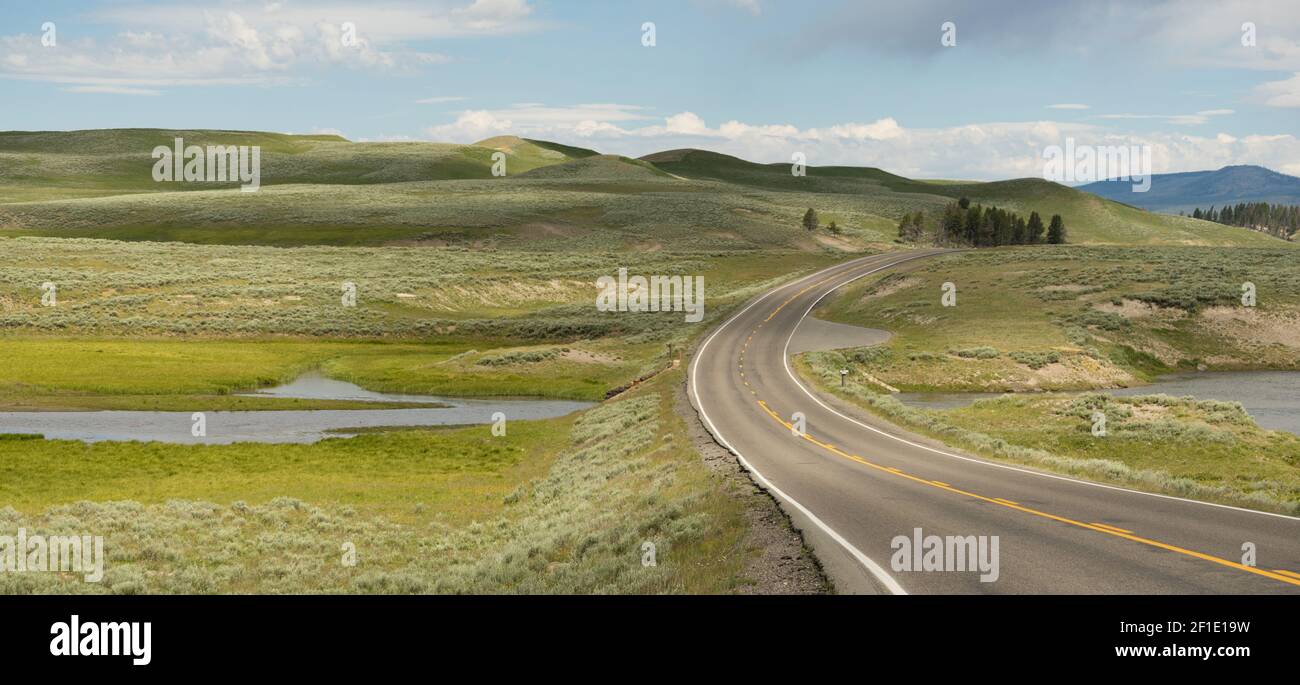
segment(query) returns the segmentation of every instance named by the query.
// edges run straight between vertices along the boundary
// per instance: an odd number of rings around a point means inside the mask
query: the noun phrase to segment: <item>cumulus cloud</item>
[[[535,103],[520,103],[508,108],[497,110],[468,110],[460,113],[454,122],[431,127],[426,132],[433,140],[470,142],[486,137],[508,133],[522,136],[563,132],[567,135],[581,137],[626,135],[627,131],[615,124],[622,122],[633,122],[645,119],[640,107],[614,104],[588,104],[569,107],[551,107]]]
[[[1300,72],[1296,72],[1290,79],[1265,83],[1256,88],[1256,93],[1261,96],[1265,104],[1276,107],[1293,108],[1300,107]]]
[[[533,9],[525,0],[460,0],[456,2],[414,2],[402,0],[368,4],[327,2],[295,5],[230,2],[215,11],[196,4],[178,3],[161,6],[115,5],[90,13],[93,20],[130,28],[104,39],[60,37],[58,48],[42,47],[39,36],[27,34],[0,36],[0,76],[92,87],[149,87],[286,83],[303,77],[300,72],[313,67],[338,66],[385,70],[413,70],[450,61],[449,55],[407,48],[406,42],[436,38],[503,35],[537,29],[542,25],[532,19]]]
[[[595,148],[603,152],[637,156],[667,149],[686,147],[704,148],[759,162],[790,162],[794,152],[804,153],[810,165],[847,165],[874,166],[913,177],[987,180],[1042,176],[1045,150],[1073,138],[1076,145],[1150,145],[1156,173],[1217,168],[1228,164],[1259,163],[1292,174],[1300,171],[1300,141],[1293,135],[1254,136],[1198,136],[1164,133],[1136,134],[1087,123],[1046,121],[982,123],[940,128],[908,128],[891,118],[802,129],[790,124],[757,124],[731,120],[714,127],[697,114],[687,111],[652,120],[639,108],[622,105],[547,107],[535,104],[503,110],[464,111],[454,122],[429,128],[426,132],[434,141],[469,142],[496,135],[511,134]]]

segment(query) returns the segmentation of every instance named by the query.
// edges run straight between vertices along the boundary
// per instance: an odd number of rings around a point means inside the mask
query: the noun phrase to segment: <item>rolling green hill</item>
[[[506,152],[508,172],[516,173],[594,155],[593,151],[508,137],[493,138],[474,145],[411,142],[389,143],[355,143],[335,135],[301,135],[211,130],[116,129],[66,132],[0,132],[0,203],[54,200],[136,193],[187,192],[236,187],[237,183],[156,183],[152,177],[154,147],[172,147],[176,138],[182,138],[186,145],[260,146],[262,185],[311,184],[351,185],[491,177],[492,153]]]
[[[1278,245],[1279,241],[1257,233],[1187,218],[1156,215],[1036,178],[984,183],[919,181],[867,167],[809,167],[806,176],[792,177],[788,164],[758,164],[713,152],[685,149],[657,153],[635,160],[550,142],[501,135],[469,145],[416,142],[355,143],[337,136],[205,130],[117,129],[88,131],[0,133],[0,235],[33,235],[230,244],[457,244],[477,247],[537,244],[546,249],[612,248],[843,251],[893,248],[897,221],[904,213],[922,211],[934,219],[951,200],[962,196],[1024,213],[1063,214],[1073,243],[1100,244]],[[261,191],[231,195],[237,183],[157,183],[152,180],[152,150],[179,137],[188,145],[261,145]],[[802,230],[799,220],[808,208],[817,209],[823,227],[834,221],[840,232]],[[506,177],[492,175],[493,154],[506,153]]]
[[[804,177],[793,177],[790,164],[757,164],[726,155],[702,150],[684,149],[651,154],[642,158],[675,175],[787,192],[863,195],[877,199],[882,205],[905,204],[930,214],[940,212],[945,204],[961,196],[986,205],[995,205],[1026,214],[1034,210],[1046,216],[1061,213],[1070,231],[1070,242],[1086,244],[1157,244],[1278,246],[1279,241],[1205,221],[1154,214],[1041,179],[1029,178],[990,182],[933,182],[914,180],[869,167],[808,167]]]

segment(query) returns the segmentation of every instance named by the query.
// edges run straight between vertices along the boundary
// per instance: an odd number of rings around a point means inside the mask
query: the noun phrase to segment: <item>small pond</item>
[[[289,443],[312,443],[327,437],[348,437],[348,429],[486,424],[491,423],[495,412],[502,412],[508,421],[555,418],[590,407],[594,403],[562,400],[514,399],[480,399],[376,393],[345,382],[310,374],[285,385],[245,394],[270,397],[388,402],[439,403],[439,408],[322,410],[205,411],[206,436],[192,436],[192,412],[130,411],[37,412],[0,412],[0,433],[42,434],[49,439],[66,439],[87,441],[151,441],[192,444],[228,444],[238,442]]]

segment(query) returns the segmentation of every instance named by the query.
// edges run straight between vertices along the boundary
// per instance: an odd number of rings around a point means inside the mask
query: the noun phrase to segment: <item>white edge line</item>
[[[808,308],[795,324],[783,350],[783,364],[788,375],[805,394],[823,408],[861,427],[893,440],[948,457],[996,468],[1011,470],[1032,475],[1133,494],[1172,500],[1291,520],[1300,522],[1300,517],[1175,496],[1159,493],[1149,492],[1085,480],[964,456],[938,449],[891,434],[846,415],[829,406],[810,392],[790,369],[788,347],[799,326],[820,301],[838,289],[861,278],[910,260],[944,253],[934,253],[899,261],[868,271],[834,286],[818,297]]]
[[[765,477],[735,448],[724,438],[708,416],[697,388],[697,373],[699,362],[710,342],[730,324],[750,309],[779,291],[845,265],[837,264],[785,285],[774,288],[738,312],[716,329],[705,341],[696,353],[691,368],[691,393],[695,398],[698,412],[713,435],[741,464],[761,486],[792,506],[804,515],[815,525],[846,550],[879,582],[894,595],[907,595],[906,590],[880,566],[819,518],[806,507],[774,485]]]

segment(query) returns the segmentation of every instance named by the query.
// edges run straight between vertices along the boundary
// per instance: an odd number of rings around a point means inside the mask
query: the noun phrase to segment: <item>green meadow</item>
[[[104,534],[109,557],[104,583],[90,584],[56,574],[0,574],[2,592],[177,593],[550,593],[709,593],[745,591],[745,562],[758,552],[746,546],[742,494],[707,470],[685,436],[684,424],[671,409],[671,384],[682,382],[680,370],[671,380],[652,382],[632,394],[572,418],[510,424],[506,437],[491,437],[489,427],[386,431],[303,446],[241,444],[217,447],[0,439],[0,495],[11,504],[0,509],[0,525],[48,533],[91,530]],[[656,566],[642,565],[644,544],[656,545]],[[344,561],[347,546],[357,555],[355,566]]]
[[[895,335],[882,346],[805,354],[796,366],[825,391],[837,394],[890,421],[981,456],[1148,490],[1294,514],[1300,511],[1300,438],[1288,433],[1261,429],[1238,403],[1157,396],[1108,397],[1100,393],[1060,394],[1052,392],[1140,386],[1167,372],[1199,370],[1300,369],[1300,279],[1295,250],[1278,240],[1275,248],[1044,246],[961,252],[919,264],[838,290],[815,314],[824,319],[888,330]],[[889,395],[897,391],[1011,393],[956,409],[936,410],[907,407]],[[1100,438],[1091,434],[1093,411],[1106,415],[1109,435]],[[1243,304],[1244,284],[1253,285],[1254,305]],[[839,389],[839,369],[850,369],[845,389]],[[955,292],[955,305],[944,306],[943,295]]]
[[[839,369],[852,365],[852,351],[804,354],[795,364],[801,373],[815,382],[821,390],[842,397],[887,420],[950,445],[984,457],[1138,489],[1295,515],[1300,513],[1300,438],[1290,433],[1261,429],[1238,403],[1154,395],[1111,397],[1100,394],[1064,395],[1050,393],[1014,394],[978,401],[962,409],[937,410],[908,407],[858,373],[852,373],[841,389]],[[1092,435],[1092,415],[1099,410],[1107,417],[1107,436]]]
[[[1073,246],[1028,247],[958,253],[849,286],[834,294],[816,314],[820,318],[892,331],[894,338],[882,348],[858,351],[851,361],[874,377],[897,389],[916,391],[1023,391],[1135,386],[1165,372],[1200,369],[1224,370],[1298,368],[1300,359],[1300,270],[1295,265],[1296,251],[1277,240],[1273,249],[1188,247],[1130,248]],[[1243,283],[1255,286],[1255,306],[1242,306]],[[955,286],[956,306],[943,306],[944,283]]]
[[[962,253],[845,289],[820,315],[896,332],[888,347],[831,359],[904,388],[1045,389],[1134,383],[1175,368],[1279,367],[1294,363],[1295,278],[1286,244],[1253,231],[1143,212],[1035,178],[991,183],[917,181],[876,169],[810,166],[806,177],[792,177],[788,165],[765,165],[698,150],[675,150],[632,159],[541,141],[499,136],[473,145],[350,142],[340,137],[207,130],[0,132],[0,410],[229,410],[350,409],[387,405],[242,396],[312,371],[377,391],[422,395],[551,397],[601,402],[590,410],[555,420],[509,423],[507,436],[494,437],[487,426],[378,430],[310,445],[94,443],[0,436],[0,527],[46,532],[102,530],[110,553],[106,583],[92,586],[59,576],[0,576],[0,592],[224,593],[743,592],[751,590],[752,492],[708,469],[692,444],[677,401],[689,345],[740,303],[790,278],[863,254],[895,249],[899,216],[920,210],[933,220],[955,197],[1066,218],[1072,246]],[[1134,407],[1133,437],[1156,445],[1130,464],[1121,453],[1088,454],[1071,408],[1028,400],[1011,421],[983,404],[943,419],[946,429],[900,413],[890,418],[980,451],[975,431],[1081,461],[1089,477],[1139,480],[1169,477],[1157,486],[1283,509],[1295,500],[1294,446],[1218,407]],[[253,194],[229,184],[153,182],[151,150],[179,138],[192,145],[261,145],[263,187]],[[622,314],[596,311],[596,281],[621,269],[640,275],[704,276],[705,321],[689,325],[680,312]],[[1277,451],[1234,481],[1225,470],[1251,448]],[[1260,306],[1245,313],[1231,304],[1240,278],[1258,284]],[[938,307],[939,286],[958,283],[958,308]],[[1206,446],[1183,464],[1165,464],[1196,439]],[[1216,438],[1165,426],[1203,420]],[[644,544],[656,545],[658,566],[640,564]],[[815,231],[801,225],[809,207],[821,218]],[[56,286],[55,306],[43,306],[44,283]],[[491,173],[503,153],[507,174]],[[360,562],[343,563],[349,544]],[[342,299],[355,286],[355,307]]]

